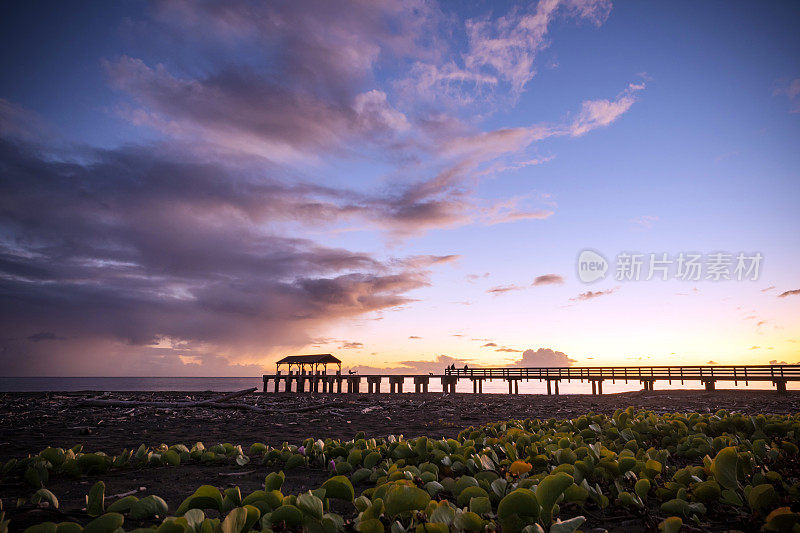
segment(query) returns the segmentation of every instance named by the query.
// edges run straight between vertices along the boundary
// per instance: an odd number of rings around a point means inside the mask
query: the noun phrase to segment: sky
[[[334,353],[350,368],[396,372],[435,372],[446,365],[519,366],[800,363],[800,32],[800,6],[795,2],[619,2],[604,0],[541,0],[537,2],[332,1],[125,1],[115,2],[3,2],[0,11],[0,376],[247,376],[273,370],[274,360],[291,353]]]

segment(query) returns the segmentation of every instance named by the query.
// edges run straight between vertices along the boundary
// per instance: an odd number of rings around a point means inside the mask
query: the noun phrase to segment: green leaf
[[[676,516],[672,516],[659,523],[658,527],[660,532],[667,533],[679,533],[682,527],[683,523],[681,518]]]
[[[271,523],[276,524],[281,522],[285,522],[287,526],[294,528],[300,526],[303,521],[303,516],[301,510],[292,505],[282,505],[273,511],[270,516]]]
[[[297,497],[297,507],[306,514],[318,520],[322,518],[323,512],[323,503],[321,499],[315,496],[310,491]]]
[[[765,525],[766,529],[774,531],[792,531],[796,524],[800,523],[800,514],[791,511],[790,507],[781,507],[774,510],[767,516]]]
[[[773,486],[769,484],[761,484],[752,488],[747,495],[747,500],[750,507],[755,511],[760,511],[773,502],[775,498],[775,491]]]
[[[733,490],[727,489],[722,491],[720,499],[720,502],[730,505],[738,506],[742,506],[744,502],[739,494]]]
[[[57,529],[57,525],[53,522],[45,522],[31,526],[24,530],[24,533],[56,533]]]
[[[106,513],[88,523],[83,529],[83,533],[114,533],[117,529],[121,528],[124,522],[124,516],[118,513]]]
[[[243,506],[247,513],[247,518],[244,526],[243,531],[248,532],[252,529],[254,525],[258,522],[261,516],[260,510],[254,506],[248,505]]]
[[[98,481],[90,490],[88,495],[86,497],[86,509],[89,516],[95,517],[104,513],[104,499],[105,485],[103,481]]]
[[[469,502],[469,510],[479,515],[484,514],[488,514],[492,513],[492,508],[490,500],[488,497],[472,497]]]
[[[393,517],[401,514],[424,509],[431,498],[427,492],[414,486],[396,483],[388,490],[385,501],[386,512],[389,516]]]
[[[492,482],[490,486],[492,490],[499,498],[503,498],[505,496],[508,483],[504,478],[498,478]]]
[[[241,533],[243,530],[247,521],[248,512],[245,508],[239,507],[232,510],[221,523],[221,533]]]
[[[39,455],[43,458],[50,462],[54,467],[58,467],[64,462],[65,458],[64,450],[60,448],[55,448],[49,447],[41,452]]]
[[[644,501],[646,499],[649,492],[651,488],[651,482],[647,479],[644,478],[637,481],[634,487],[634,491],[639,498]]]
[[[356,530],[362,533],[384,533],[384,525],[380,520],[376,518],[371,519],[363,520],[359,522],[356,526]]]
[[[576,531],[585,521],[585,517],[581,516],[577,516],[570,519],[563,521],[558,520],[550,526],[549,533],[572,533]]]
[[[698,500],[705,503],[709,503],[719,499],[722,491],[718,482],[714,480],[709,480],[696,484],[692,489],[692,495]]]
[[[292,454],[286,462],[284,466],[285,470],[290,470],[297,467],[305,465],[306,460],[304,456],[299,454]]]
[[[482,488],[477,486],[472,486],[464,489],[458,494],[457,499],[457,503],[459,507],[463,507],[468,506],[472,498],[484,497],[488,498],[489,494]]]
[[[690,507],[688,502],[684,500],[680,499],[673,499],[663,503],[660,508],[663,513],[673,516],[688,516],[690,511]]]
[[[711,462],[711,470],[717,482],[724,488],[734,490],[738,487],[737,474],[738,453],[736,447],[731,446],[722,449]]]
[[[205,515],[203,511],[199,509],[191,509],[185,513],[183,517],[185,518],[189,526],[197,532],[205,519]]]
[[[498,506],[498,516],[502,519],[508,518],[513,515],[517,515],[521,517],[531,517],[535,519],[540,516],[541,507],[534,492],[528,489],[518,488],[505,496],[500,502]]]
[[[154,517],[165,518],[168,513],[168,505],[163,499],[155,495],[149,495],[132,504],[130,509],[129,516],[134,519],[139,520],[154,518]]]
[[[354,490],[350,480],[346,477],[341,475],[337,475],[325,481],[321,487],[326,490],[326,497],[348,501],[353,501],[354,497]]]
[[[132,495],[128,495],[114,502],[108,506],[107,511],[110,512],[125,513],[129,512],[134,503],[138,502],[138,498]]]
[[[350,477],[352,484],[358,484],[365,480],[369,479],[372,473],[372,470],[365,468],[360,468],[353,473]]]
[[[82,533],[84,527],[79,524],[74,522],[60,522],[57,528],[56,533]]]
[[[432,496],[430,497],[435,497],[438,493],[444,490],[442,484],[437,481],[431,481],[427,483],[422,487]]]
[[[220,492],[216,487],[209,485],[203,485],[196,490],[194,494],[183,501],[176,511],[176,515],[181,516],[191,509],[208,509],[221,510],[223,497]]]
[[[551,520],[553,508],[557,500],[566,489],[573,484],[575,478],[563,472],[558,473],[546,476],[537,486],[536,491],[536,498],[541,506],[541,516],[546,524]]]
[[[49,506],[54,509],[58,509],[59,505],[58,499],[50,490],[43,488],[38,490],[34,494],[31,499],[32,503],[37,504],[41,502],[47,502]]]
[[[269,492],[275,490],[280,490],[285,480],[285,474],[281,471],[279,472],[273,472],[267,475],[265,479],[265,491]]]
[[[454,519],[453,524],[457,530],[478,532],[483,530],[486,522],[477,514],[473,512],[468,511],[466,512],[457,512]]]

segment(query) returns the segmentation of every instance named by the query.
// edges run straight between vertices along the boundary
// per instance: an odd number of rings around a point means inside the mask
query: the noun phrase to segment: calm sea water
[[[223,392],[240,390],[256,386],[260,392],[263,385],[261,376],[252,377],[0,377],[0,392],[88,391],[216,391]],[[565,394],[591,394],[591,384],[574,381],[570,383],[563,381],[560,386],[560,393]],[[604,384],[604,393],[609,393],[640,390],[641,386],[634,380],[626,384],[622,381],[618,381],[614,384],[607,380]],[[538,394],[546,393],[546,384],[535,381],[520,382],[519,393]],[[656,390],[673,389],[702,389],[699,382],[686,382],[685,386],[677,382],[669,383],[660,381],[656,383]],[[501,380],[485,381],[483,389],[484,393],[508,393],[507,383]],[[747,388],[741,381],[736,389],[773,389],[769,382],[751,382]],[[467,380],[461,380],[457,387],[457,392],[472,392],[472,384]],[[442,388],[438,379],[431,378],[429,392],[441,392]],[[405,379],[404,392],[414,392],[414,387],[412,379]],[[381,385],[381,392],[389,392],[388,380],[384,379]],[[734,383],[720,382],[718,388],[734,388]],[[800,383],[790,382],[788,388],[794,390],[800,389]],[[366,383],[362,383],[362,389],[366,391]],[[268,391],[273,391],[271,382]]]
[[[222,391],[234,391],[254,387],[262,388],[262,377],[0,377],[0,391],[5,392],[79,391]]]

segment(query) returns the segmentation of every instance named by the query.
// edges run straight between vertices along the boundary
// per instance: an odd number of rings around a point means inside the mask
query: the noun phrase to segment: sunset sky
[[[349,367],[427,371],[458,365],[620,365],[800,362],[800,5],[796,2],[613,2],[601,0],[543,0],[537,2],[318,1],[267,2],[166,0],[150,2],[2,2],[0,13],[0,375],[256,376],[285,354],[334,352]],[[607,277],[587,284],[578,279],[578,255],[589,248],[608,260]],[[641,279],[618,279],[619,254],[643,255]],[[677,279],[678,255],[701,255],[700,279]],[[672,261],[666,278],[647,279],[651,253]],[[738,254],[762,258],[757,272],[736,280]],[[723,265],[732,279],[713,280],[711,263],[719,252],[731,261]]]

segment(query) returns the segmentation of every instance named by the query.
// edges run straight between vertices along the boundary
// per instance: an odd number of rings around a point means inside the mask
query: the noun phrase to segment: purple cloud
[[[575,297],[571,298],[570,297],[570,301],[584,301],[596,298],[614,293],[618,289],[614,288],[600,291],[588,291],[580,294]]]
[[[545,274],[547,275],[542,275],[535,278],[531,286],[536,286],[556,284],[563,284],[565,279],[561,276],[556,274]]]
[[[517,367],[563,367],[570,366],[576,361],[560,351],[555,351],[551,349],[540,348],[537,350],[527,349],[522,354],[521,358],[508,366]]]

